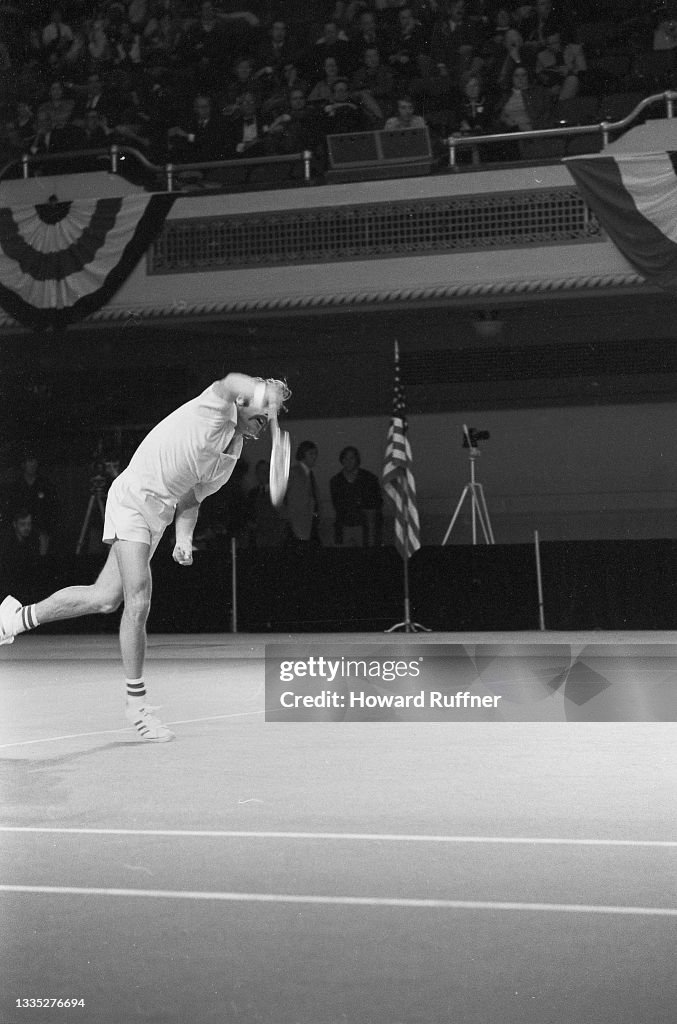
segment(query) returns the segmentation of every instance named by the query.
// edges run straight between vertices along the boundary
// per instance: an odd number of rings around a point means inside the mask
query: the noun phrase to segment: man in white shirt
[[[106,503],[103,541],[112,546],[105,564],[94,585],[68,587],[35,604],[25,606],[9,595],[0,606],[0,644],[13,642],[16,635],[44,623],[97,613],[109,613],[124,605],[120,628],[120,645],[127,686],[127,718],[144,740],[167,741],[174,736],[149,710],[143,677],[146,643],[146,626],[151,600],[151,558],[167,526],[174,520],[176,537],[173,558],[180,566],[192,565],[193,535],[201,501],[221,488],[231,476],[246,437],[258,439],[265,430],[270,416],[278,413],[290,393],[284,382],[231,373],[167,416],[143,440],[125,470],[112,483]]]

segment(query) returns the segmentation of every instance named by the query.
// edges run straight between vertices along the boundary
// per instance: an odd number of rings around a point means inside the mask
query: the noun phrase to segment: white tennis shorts
[[[160,530],[152,529],[140,511],[119,498],[116,490],[113,486],[108,494],[106,503],[103,536],[103,542],[110,545],[116,540],[127,540],[148,544],[152,556],[164,532],[164,527]]]

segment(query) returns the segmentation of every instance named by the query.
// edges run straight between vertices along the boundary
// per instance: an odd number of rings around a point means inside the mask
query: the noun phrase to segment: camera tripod
[[[494,544],[495,542],[486,501],[482,485],[476,481],[475,468],[475,462],[481,453],[478,447],[472,444],[468,430],[464,426],[464,431],[467,442],[470,470],[470,480],[464,488],[442,542],[442,547],[446,544],[466,499],[470,497],[471,509],[472,543],[476,546],[478,537],[478,523],[486,544]]]
[[[91,523],[91,519],[95,506],[98,507],[102,525],[105,519],[105,511],[104,490],[103,486],[94,485],[91,490],[89,499],[82,526],[76,546],[76,556],[80,555],[83,546]]]

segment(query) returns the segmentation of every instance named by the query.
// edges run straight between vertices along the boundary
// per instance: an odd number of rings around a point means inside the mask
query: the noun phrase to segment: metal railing
[[[89,149],[37,155],[25,153],[5,163],[0,169],[0,182],[15,166],[21,166],[22,178],[29,179],[31,168],[42,165],[71,163],[86,159],[95,158],[107,163],[112,174],[120,173],[120,158],[130,156],[137,160],[146,171],[164,181],[166,191],[173,192],[181,175],[190,172],[239,170],[246,172],[261,166],[267,167],[279,164],[300,164],[303,168],[303,184],[310,184],[312,180],[312,153],[308,150],[290,154],[210,162],[153,164],[137,148],[113,144],[109,149]],[[516,131],[479,135],[450,135],[446,141],[450,169],[457,170],[456,155],[459,149],[505,142],[520,142],[532,140],[561,139],[599,134],[604,148],[608,146],[612,135],[629,127],[643,111],[659,102],[665,102],[668,118],[673,118],[677,92],[669,90],[645,98],[624,118],[616,122],[603,121],[596,124],[565,126],[527,131]]]
[[[456,168],[456,149],[505,142],[519,143],[528,140],[563,139],[571,137],[600,134],[603,148],[608,146],[612,135],[629,127],[638,116],[647,108],[659,102],[665,102],[668,118],[674,118],[674,106],[677,99],[677,92],[669,90],[664,93],[653,95],[644,99],[627,115],[621,120],[614,122],[605,121],[595,124],[524,131],[512,131],[492,134],[474,135],[453,135],[448,137],[449,167]]]
[[[173,192],[180,175],[197,171],[238,170],[246,173],[259,166],[290,165],[303,165],[303,184],[310,183],[312,176],[311,169],[312,153],[308,151],[289,154],[231,160],[174,164],[170,162],[163,164],[153,164],[136,148],[114,144],[106,149],[87,149],[35,155],[25,153],[9,161],[0,168],[0,182],[15,167],[20,166],[23,179],[29,179],[31,168],[44,165],[76,163],[84,159],[100,159],[103,167],[105,162],[112,174],[120,173],[120,159],[129,156],[137,160],[145,170],[165,182],[166,191]],[[77,173],[76,166],[72,173]]]

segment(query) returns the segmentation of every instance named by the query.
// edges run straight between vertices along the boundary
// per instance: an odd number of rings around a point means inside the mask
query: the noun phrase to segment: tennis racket
[[[282,504],[287,488],[290,466],[290,440],[288,432],[281,430],[276,415],[271,415],[270,422],[272,445],[269,478],[270,496],[272,504],[277,507]]]

